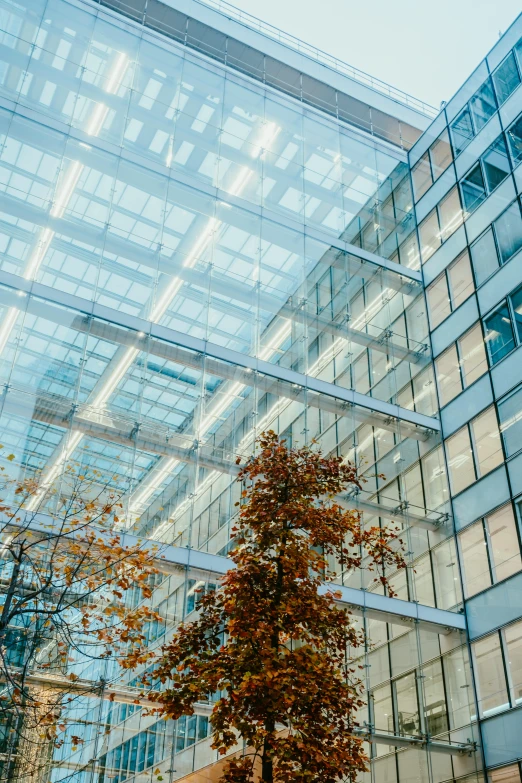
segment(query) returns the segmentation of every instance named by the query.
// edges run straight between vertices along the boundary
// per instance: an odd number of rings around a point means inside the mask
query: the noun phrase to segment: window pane
[[[488,190],[490,192],[503,182],[510,172],[510,166],[506,146],[502,135],[491,145],[491,146],[486,152],[483,157],[483,161]]]
[[[462,391],[462,386],[457,351],[454,344],[440,356],[436,359],[435,366],[441,406],[445,405],[449,402]]]
[[[488,783],[520,783],[521,780],[518,765],[513,765],[494,770],[488,771]]]
[[[504,632],[505,634],[509,674],[514,698],[516,704],[522,704],[522,623],[519,622],[506,628]]]
[[[448,501],[448,493],[444,460],[441,445],[421,459],[422,472],[426,497],[426,504],[427,508],[434,510],[438,509]]]
[[[489,536],[490,552],[495,582],[505,579],[521,570],[521,561],[520,548],[515,519],[510,503],[487,518],[487,525]]]
[[[371,702],[374,726],[377,731],[394,733],[394,727],[392,701],[390,684],[374,690],[371,695]]]
[[[475,125],[477,134],[496,111],[496,103],[489,77],[470,100],[470,105]]]
[[[511,94],[516,88],[520,82],[520,77],[513,52],[510,53],[496,70],[492,77],[499,105],[501,105]]]
[[[444,130],[437,140],[433,144],[430,149],[430,156],[432,165],[434,181],[446,170],[446,169],[453,159],[448,131]]]
[[[486,372],[487,368],[487,360],[482,331],[479,323],[458,340],[460,356],[460,361],[465,388],[469,386]]]
[[[490,359],[492,365],[498,362],[508,353],[512,350],[515,344],[511,320],[508,308],[506,304],[504,304],[484,321],[486,336],[486,343]]]
[[[464,207],[469,214],[485,200],[486,196],[486,189],[480,164],[478,162],[464,179],[460,183]]]
[[[482,520],[468,528],[459,535],[459,540],[462,558],[462,562],[464,573],[464,584],[467,596],[467,598],[486,588],[491,585],[491,578],[488,559],[483,525]]]
[[[485,475],[503,462],[503,454],[497,420],[494,407],[491,407],[471,422],[476,460],[480,476]]]
[[[515,315],[515,328],[518,335],[519,341],[522,341],[522,288],[520,288],[510,296],[512,305]]]
[[[483,716],[497,712],[510,706],[509,701],[498,632],[491,636],[473,644],[473,648],[475,659],[478,691],[479,697],[479,712]]]
[[[441,244],[441,238],[436,210],[433,210],[422,222],[419,227],[419,232],[421,248],[421,255],[423,263],[429,259]]]
[[[441,228],[441,236],[443,242],[461,225],[463,218],[458,189],[456,186],[438,206],[440,224]]]
[[[469,144],[474,135],[470,113],[467,106],[456,118],[451,125],[452,137],[455,150],[455,155],[459,155],[462,150]]]
[[[419,717],[415,674],[413,673],[396,680],[394,684],[396,688],[398,728],[399,734],[416,734],[420,732],[420,724]]]
[[[430,321],[432,330],[445,319],[451,312],[451,308],[446,277],[444,273],[427,288],[427,295]]]
[[[412,175],[414,194],[416,201],[420,199],[424,193],[428,190],[432,183],[432,178],[430,164],[427,151],[412,169]]]
[[[490,227],[471,247],[471,256],[476,280],[478,285],[485,281],[499,266],[497,251],[492,230]]]
[[[522,116],[507,130],[507,136],[514,167],[522,160]]]
[[[522,245],[522,221],[518,202],[514,202],[495,222],[495,227],[500,254],[502,264],[506,262],[513,254],[519,250]]]
[[[473,463],[471,445],[468,429],[469,428],[465,427],[458,432],[446,441],[446,448],[451,485],[454,494],[459,493],[475,481],[475,472]]]
[[[518,391],[513,394],[507,399],[500,403],[498,407],[504,446],[508,457],[522,449],[522,387]]]
[[[469,257],[467,250],[448,268],[449,285],[453,309],[455,309],[470,296],[474,289],[474,286]]]
[[[448,730],[448,719],[442,672],[442,666],[439,659],[423,668],[424,706],[426,730],[431,735],[438,735]]]

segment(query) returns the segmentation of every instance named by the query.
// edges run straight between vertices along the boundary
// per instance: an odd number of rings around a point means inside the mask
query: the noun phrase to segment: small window
[[[458,156],[467,146],[472,139],[474,135],[470,111],[467,106],[466,106],[452,123],[451,126],[452,137],[456,155]]]
[[[489,78],[488,78],[470,100],[470,105],[475,127],[477,133],[481,130],[496,111],[497,107],[492,87]]]
[[[478,162],[462,180],[460,184],[464,207],[468,215],[481,204],[485,200],[487,193],[480,162]]]
[[[451,487],[453,494],[457,494],[472,484],[475,480],[475,472],[474,468],[470,435],[467,425],[445,441]]]
[[[456,186],[438,205],[439,218],[441,230],[441,238],[443,242],[463,223],[463,216],[458,189]]]
[[[511,294],[510,299],[514,317],[516,334],[518,338],[520,344],[522,341],[522,287]]]
[[[512,257],[522,246],[522,220],[519,203],[516,200],[495,222],[495,229],[500,255],[501,263],[504,263]]]
[[[499,105],[502,105],[517,87],[520,83],[520,76],[513,52],[510,52],[509,54],[495,71],[492,76],[496,94]]]
[[[473,448],[475,456],[478,477],[483,476],[490,472],[496,467],[503,462],[503,453],[496,415],[494,407],[493,406],[471,421],[471,428],[473,439]]]
[[[507,135],[508,141],[513,164],[515,167],[522,159],[522,114],[508,130]]]
[[[487,279],[499,266],[499,262],[498,255],[492,228],[489,228],[470,248],[471,257],[477,285],[479,285]]]
[[[473,278],[468,253],[466,249],[427,289],[428,306],[431,328],[434,329],[439,324],[454,310],[470,296],[474,289]]]
[[[503,136],[501,134],[485,153],[482,158],[488,191],[490,194],[509,174],[511,169],[506,147]]]
[[[484,343],[480,324],[476,324],[455,343],[436,359],[435,363],[437,382],[442,407],[453,399],[464,389],[468,387],[484,374],[487,370],[487,362]]]
[[[423,220],[419,226],[419,233],[421,249],[421,254],[423,263],[429,259],[441,244],[441,237],[436,208]]]
[[[433,181],[428,153],[427,151],[412,169],[412,177],[415,200],[418,201],[431,186]]]
[[[450,145],[448,130],[446,129],[431,146],[429,150],[433,174],[433,180],[436,181],[447,168],[453,159],[451,144]]]
[[[485,319],[484,323],[486,335],[486,344],[491,365],[496,364],[514,348],[515,342],[511,318],[507,303],[504,303],[495,311]]]
[[[471,645],[472,646],[475,662],[480,715],[484,717],[494,714],[510,706],[502,651],[499,634],[497,632]]]

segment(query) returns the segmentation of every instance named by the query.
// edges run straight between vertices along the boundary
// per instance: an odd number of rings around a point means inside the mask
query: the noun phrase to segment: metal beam
[[[448,514],[425,510],[425,516],[409,510],[416,507],[411,506],[406,502],[399,503],[394,507],[387,507],[381,504],[361,499],[359,495],[343,495],[337,499],[343,507],[369,513],[385,519],[389,519],[395,521],[399,520],[405,523],[405,524],[435,532],[439,531],[443,525],[449,518]],[[432,517],[428,516],[431,513]]]
[[[117,326],[133,331],[135,338],[139,338],[138,332],[150,338],[170,343],[250,372],[258,372],[265,376],[370,411],[374,415],[382,415],[384,422],[399,421],[407,423],[423,430],[440,432],[440,422],[436,418],[419,413],[319,379],[218,345],[151,322],[136,316],[130,315],[68,293],[57,290],[39,283],[28,281],[17,275],[0,271],[0,282],[18,290],[40,297],[56,304],[75,309],[89,317],[103,320]],[[144,351],[147,347],[147,340],[141,337]]]

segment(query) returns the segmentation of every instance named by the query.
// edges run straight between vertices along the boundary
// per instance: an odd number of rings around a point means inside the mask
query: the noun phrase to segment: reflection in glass
[[[496,246],[492,228],[489,228],[471,247],[470,249],[475,276],[478,286],[483,282],[498,268],[499,264]]]
[[[499,361],[512,350],[515,344],[511,318],[507,304],[503,304],[495,312],[485,319],[484,323],[486,335],[485,339],[491,364],[493,365]]]
[[[481,716],[485,717],[510,707],[503,659],[500,642],[499,634],[496,633],[477,642],[472,645],[475,661],[475,669],[477,677],[477,685],[479,701],[479,711]]]

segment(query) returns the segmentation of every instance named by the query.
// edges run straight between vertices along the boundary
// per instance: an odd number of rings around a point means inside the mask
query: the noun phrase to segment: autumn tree
[[[53,748],[67,741],[73,746],[81,742],[83,731],[68,724],[67,709],[80,696],[100,694],[104,684],[101,676],[92,682],[82,678],[82,671],[91,660],[118,662],[124,654],[129,654],[145,645],[147,623],[157,618],[148,603],[160,553],[140,543],[128,547],[115,530],[122,517],[121,493],[112,489],[113,482],[96,470],[81,472],[78,465],[67,466],[59,485],[46,485],[36,477],[22,479],[10,478],[4,466],[0,469],[0,721],[3,726],[2,736],[3,768],[0,779],[39,780]],[[117,671],[118,665],[108,666],[107,671]]]
[[[213,732],[213,747],[223,754],[234,753],[225,765],[222,780],[226,783],[259,779],[266,782],[330,783],[365,770],[367,762],[360,739],[354,733],[363,690],[356,659],[365,640],[361,631],[357,630],[348,611],[336,603],[335,585],[324,595],[319,590],[322,583],[336,576],[329,563],[341,561],[346,572],[364,566],[374,570],[376,580],[387,585],[385,569],[405,567],[396,532],[376,527],[365,529],[357,512],[343,508],[335,499],[342,492],[361,485],[355,467],[339,458],[324,456],[314,447],[290,448],[271,431],[260,436],[258,452],[242,467],[238,479],[244,487],[234,534],[235,546],[229,555],[235,566],[224,576],[219,589],[200,598],[197,620],[181,625],[156,662],[154,677],[164,683],[163,691],[151,695],[160,713],[172,720],[194,712],[195,702],[217,697],[210,720]]]

